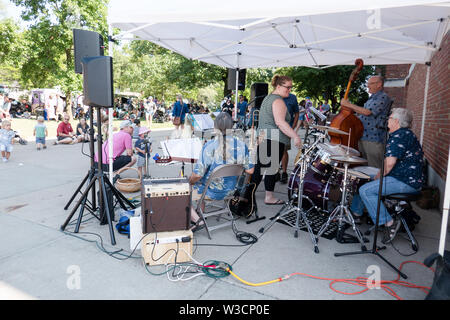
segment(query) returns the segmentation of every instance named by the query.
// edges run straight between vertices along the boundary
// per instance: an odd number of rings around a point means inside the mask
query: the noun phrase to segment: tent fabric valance
[[[165,4],[134,0],[126,2],[126,6],[120,2],[113,0],[110,5],[108,23],[124,32],[120,35],[131,34],[139,39],[150,41],[189,58],[229,68],[244,68],[298,66],[323,67],[335,65],[353,65],[356,58],[362,58],[366,65],[375,65],[424,63],[430,61],[432,55],[439,47],[442,39],[449,27],[450,6],[449,2],[423,1],[367,1],[362,3],[353,1],[317,1],[317,4],[294,1],[283,1],[283,9],[275,8],[273,2],[265,1],[241,1],[237,7],[232,6],[238,1],[227,1],[226,5],[203,1],[169,1]]]

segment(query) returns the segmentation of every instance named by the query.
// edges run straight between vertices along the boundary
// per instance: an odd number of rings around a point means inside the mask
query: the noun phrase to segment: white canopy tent
[[[110,0],[108,22],[111,27],[119,28],[122,32],[114,39],[135,39],[148,40],[189,58],[229,68],[238,69],[264,67],[306,66],[316,68],[325,68],[335,65],[353,65],[356,58],[362,58],[365,65],[409,64],[429,62],[434,52],[438,50],[442,40],[449,28],[450,2],[445,1],[383,0],[359,1],[350,0],[334,1],[330,0],[312,1],[285,0],[279,3],[265,0],[228,1],[194,0],[149,1],[143,0]],[[450,189],[447,182],[446,195],[447,202]],[[443,203],[448,215],[448,203]]]

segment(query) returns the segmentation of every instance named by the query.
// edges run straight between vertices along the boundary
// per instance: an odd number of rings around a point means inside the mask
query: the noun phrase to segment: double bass
[[[357,116],[355,116],[353,111],[347,107],[341,106],[341,110],[333,119],[330,126],[339,130],[344,131],[350,133],[350,135],[344,135],[332,132],[328,132],[330,139],[330,143],[335,144],[349,145],[351,147],[358,150],[358,142],[363,134],[364,128],[362,123]],[[347,99],[352,82],[356,80],[359,74],[363,67],[363,59],[356,59],[355,63],[356,67],[352,72],[349,79],[344,97],[344,99]],[[350,140],[350,145],[349,142],[349,138]]]

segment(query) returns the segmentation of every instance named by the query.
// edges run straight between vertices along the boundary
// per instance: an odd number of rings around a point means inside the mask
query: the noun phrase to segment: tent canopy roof
[[[354,64],[355,58],[363,58],[365,65],[378,65],[412,63],[424,63],[431,60],[431,56],[439,47],[442,39],[449,27],[450,3],[442,1],[418,1],[408,0],[386,1],[311,1],[286,0],[282,2],[283,8],[278,8],[274,1],[241,1],[231,0],[214,3],[205,0],[148,2],[143,0],[130,0],[126,1],[112,0],[110,3],[108,21],[111,26],[121,29],[122,33],[118,38],[130,33],[139,39],[148,40],[191,59],[195,59],[229,68],[300,66],[321,67]]]

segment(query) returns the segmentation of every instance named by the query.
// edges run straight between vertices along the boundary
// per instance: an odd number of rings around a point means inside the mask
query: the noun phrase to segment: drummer
[[[359,118],[364,126],[364,131],[362,136],[358,143],[358,147],[362,157],[368,160],[368,165],[380,169],[382,164],[383,158],[384,144],[383,144],[386,131],[384,127],[385,120],[388,116],[391,100],[383,90],[384,81],[382,76],[371,76],[367,83],[368,88],[371,95],[363,107],[358,106],[351,103],[346,99],[341,99],[341,106],[347,107],[359,114]]]
[[[419,192],[424,182],[423,170],[424,166],[423,152],[419,142],[413,132],[409,129],[413,118],[411,111],[403,108],[394,108],[388,121],[389,133],[390,133],[386,147],[386,157],[384,160],[384,172],[383,191],[382,195],[386,195],[400,193],[415,193]],[[375,223],[377,211],[379,187],[380,176],[379,172],[374,181],[364,184],[359,191],[359,195],[354,196],[351,207],[351,210],[356,218],[355,221],[359,220],[363,212],[363,207],[366,207],[371,218]],[[382,201],[380,204],[379,225],[385,225],[385,235],[382,241],[384,244],[392,241],[400,227],[400,220],[394,221],[387,211]]]

